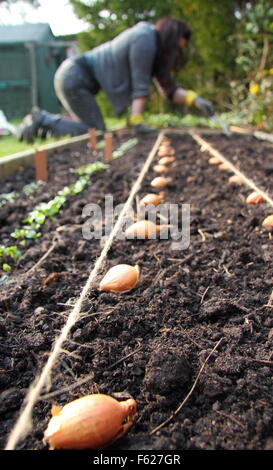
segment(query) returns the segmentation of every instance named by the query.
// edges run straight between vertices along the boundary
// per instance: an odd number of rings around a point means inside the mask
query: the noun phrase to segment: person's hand
[[[213,116],[214,114],[213,104],[210,101],[199,96],[194,100],[194,106],[200,110],[204,115],[204,116],[209,117]]]

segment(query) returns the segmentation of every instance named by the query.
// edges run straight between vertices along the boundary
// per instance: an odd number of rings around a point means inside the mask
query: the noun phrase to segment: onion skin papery
[[[212,157],[209,159],[209,163],[212,165],[220,165],[222,162],[222,160],[217,157]]]
[[[160,188],[167,186],[167,184],[171,182],[172,180],[172,178],[165,177],[161,176],[163,177],[158,177],[154,178],[151,182],[151,186],[155,187]]]
[[[169,168],[164,165],[158,165],[160,164],[153,166],[153,171],[156,173],[160,174],[164,174],[168,172],[169,170]]]
[[[119,264],[109,269],[109,270],[100,282],[99,289],[105,291],[116,292],[120,293],[123,292],[127,292],[133,289],[137,284],[139,280],[139,266],[133,266],[126,264]]]
[[[173,147],[169,146],[160,146],[157,153],[158,157],[162,157],[174,155],[175,153],[175,151]]]
[[[265,201],[264,197],[260,194],[256,192],[253,192],[247,197],[246,202],[248,204],[259,204],[265,202]]]
[[[159,165],[167,165],[173,163],[176,159],[175,157],[167,156],[166,157],[162,157],[158,162]]]
[[[229,183],[230,183],[239,184],[237,185],[243,184],[244,181],[243,178],[242,178],[238,175],[232,175],[231,177],[230,175],[229,181],[228,179]]]
[[[264,220],[262,224],[267,230],[272,231],[273,231],[273,214],[268,216],[264,219]]]
[[[162,190],[158,195],[152,193],[148,194],[141,199],[139,204],[141,205],[139,206],[156,205],[157,205],[161,203],[165,196],[165,194]]]
[[[231,171],[231,168],[229,164],[224,162],[225,163],[221,163],[218,167],[220,170],[225,171]]]
[[[129,226],[125,233],[126,238],[147,239],[152,239],[156,238],[156,234],[158,233],[158,229],[156,225],[151,221],[145,220],[141,220]]]
[[[44,434],[44,442],[49,444],[51,450],[56,449],[99,449],[104,448],[125,434],[131,426],[136,412],[136,402],[132,399],[120,402],[110,396],[102,394],[94,394],[82,397],[67,404],[62,408],[53,406],[52,413],[52,417]],[[126,418],[127,422],[123,424]]]
[[[157,234],[161,232],[161,230],[172,227],[172,225],[163,224],[161,225],[157,225],[151,221],[147,220],[141,220],[129,226],[125,233],[126,238],[131,239],[141,239],[139,240],[155,239]]]

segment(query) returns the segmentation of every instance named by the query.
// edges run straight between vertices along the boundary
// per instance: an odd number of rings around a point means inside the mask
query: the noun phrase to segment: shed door
[[[29,54],[25,47],[8,45],[6,46],[1,46],[0,51],[0,109],[3,110],[8,119],[20,118],[29,112],[31,99],[31,88],[30,63]]]

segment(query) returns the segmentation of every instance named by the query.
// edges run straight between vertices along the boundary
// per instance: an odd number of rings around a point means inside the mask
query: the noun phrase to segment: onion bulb
[[[175,157],[169,156],[165,156],[167,157],[162,157],[158,162],[159,165],[167,165],[174,162],[176,160]]]
[[[271,231],[272,229],[273,231],[273,214],[268,216],[267,216],[264,220],[262,224],[265,228]]]
[[[134,399],[130,399],[120,402],[110,396],[102,394],[94,394],[81,397],[67,404],[62,408],[55,406],[52,407],[52,417],[44,434],[44,441],[49,444],[50,449],[99,449],[107,446],[124,435],[131,426],[136,412],[136,403]]]
[[[133,266],[125,264],[119,264],[109,269],[109,270],[100,282],[99,287],[100,290],[114,292],[127,292],[132,289],[137,285],[139,278],[139,266]]]
[[[160,176],[162,177],[157,177],[152,180],[151,182],[151,186],[159,188],[167,186],[168,183],[172,181],[172,178],[168,177],[166,177]]]
[[[231,168],[229,164],[225,162],[223,163],[222,163],[217,167],[221,170],[224,171],[231,171]]]
[[[151,221],[147,220],[141,220],[129,226],[125,233],[125,236],[131,239],[131,238],[140,239],[155,239],[157,234],[162,230],[166,228],[171,227],[170,225],[157,225]]]
[[[169,168],[164,165],[160,165],[158,164],[153,167],[154,172],[158,173],[159,174],[163,174],[168,172],[169,170]]]
[[[165,136],[162,140],[161,144],[160,145],[160,146],[169,145],[171,144],[171,142],[169,138]]]
[[[242,184],[244,180],[243,179],[241,176],[234,174],[236,175],[232,175],[229,179],[229,181],[228,179],[229,183]]]
[[[161,157],[166,156],[170,156],[175,154],[175,152],[174,148],[169,145],[163,145],[159,147],[158,152],[158,156]]]
[[[212,165],[219,165],[223,162],[222,161],[220,158],[216,157],[212,157],[209,159],[209,163]]]
[[[162,190],[158,195],[153,193],[150,193],[145,196],[141,199],[139,204],[142,206],[151,205],[157,205],[161,203],[165,196],[165,194]]]
[[[263,196],[259,193],[254,191],[247,197],[246,202],[248,204],[257,204],[265,202],[265,200]]]

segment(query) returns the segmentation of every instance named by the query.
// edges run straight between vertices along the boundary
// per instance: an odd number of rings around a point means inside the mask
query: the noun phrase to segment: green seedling
[[[6,263],[5,262],[2,266],[3,271],[6,272],[10,272],[12,269],[10,265]]]
[[[62,190],[58,191],[57,196],[48,202],[43,202],[37,205],[23,221],[24,226],[21,228],[16,228],[11,234],[12,237],[16,239],[23,239],[20,243],[21,246],[26,245],[22,243],[24,239],[34,239],[38,238],[42,235],[39,231],[41,226],[45,223],[46,219],[57,215],[66,202],[68,197],[79,194],[88,186],[90,175],[103,170],[107,167],[105,164],[98,161],[80,168],[77,172],[81,175],[77,181],[69,186],[65,186]]]
[[[2,266],[3,271],[8,272],[10,272],[12,268],[11,267],[5,260],[9,260],[10,259],[14,262],[15,262],[19,259],[21,255],[21,251],[16,247],[18,246],[12,246],[6,247],[2,245],[0,245],[0,259],[2,258],[4,262]]]
[[[133,147],[138,143],[138,139],[136,138],[134,138],[130,139],[121,145],[117,150],[113,152],[112,157],[114,159],[118,158],[125,154],[126,152],[127,151]]]
[[[4,206],[5,204],[9,202],[13,202],[19,197],[19,193],[15,192],[10,192],[12,193],[4,193],[0,195],[0,208]]]
[[[0,208],[2,207],[9,202],[13,203],[14,201],[20,197],[20,193],[14,191],[9,193],[4,193],[0,195]],[[42,181],[38,181],[25,185],[22,190],[22,193],[28,196],[34,193],[38,188],[40,186],[45,183]]]
[[[89,163],[81,167],[76,170],[76,173],[80,175],[87,175],[89,176],[95,173],[106,169],[107,168],[105,164],[103,162],[97,161],[98,162],[90,163]]]

